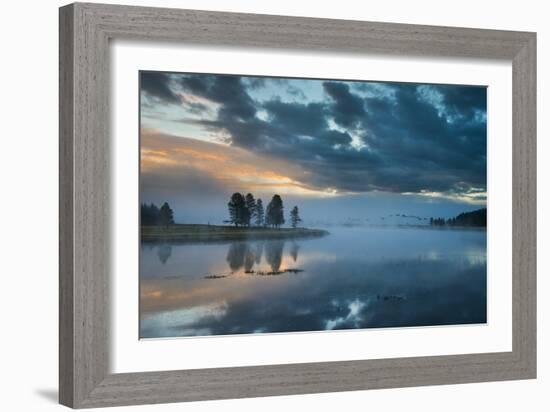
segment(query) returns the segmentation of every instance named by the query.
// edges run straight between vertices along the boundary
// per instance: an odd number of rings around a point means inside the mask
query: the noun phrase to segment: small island
[[[243,227],[226,226],[220,225],[194,224],[172,224],[168,226],[142,226],[141,235],[141,239],[146,242],[159,241],[173,241],[180,242],[197,241],[201,242],[212,241],[241,240],[259,240],[282,239],[316,237],[326,236],[329,232],[319,229],[297,228]]]
[[[290,215],[291,228],[280,227],[285,223],[283,202],[281,197],[275,194],[264,212],[262,199],[255,200],[253,195],[249,193],[245,196],[239,193],[234,193],[228,202],[229,220],[223,221],[228,225],[194,224],[178,224],[174,222],[173,211],[166,201],[160,208],[153,204],[141,204],[141,240],[147,242],[165,241],[182,242],[200,242],[246,240],[264,240],[320,237],[330,234],[326,230],[297,227],[301,220],[298,207],[294,206],[291,210]]]

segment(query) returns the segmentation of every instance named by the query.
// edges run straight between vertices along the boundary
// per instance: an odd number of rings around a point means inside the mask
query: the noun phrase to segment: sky
[[[447,217],[486,206],[486,88],[470,86],[281,78],[226,75],[140,72],[141,201],[159,204],[168,201],[174,210],[176,221],[184,223],[219,223],[227,218],[227,201],[233,192],[251,193],[267,202],[275,192],[282,196],[286,209],[299,205],[304,221],[335,223],[353,219],[373,218],[396,213]]]

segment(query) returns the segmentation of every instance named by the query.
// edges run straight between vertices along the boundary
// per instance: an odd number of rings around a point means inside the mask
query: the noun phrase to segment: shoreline
[[[320,229],[298,228],[281,228],[277,229],[273,228],[257,227],[241,227],[214,225],[197,224],[176,224],[165,227],[161,226],[141,226],[141,230],[140,237],[142,242],[170,241],[181,242],[209,242],[243,240],[258,240],[291,239],[321,237],[329,234],[328,231]]]

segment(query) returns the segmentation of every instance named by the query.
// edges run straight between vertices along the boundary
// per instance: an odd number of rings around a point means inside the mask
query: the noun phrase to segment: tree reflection
[[[172,247],[169,245],[160,245],[158,248],[157,254],[159,259],[162,264],[165,264],[171,256],[172,254]]]
[[[280,269],[282,261],[282,256],[285,242],[281,240],[276,240],[272,241],[266,242],[265,249],[266,249],[265,253],[266,261],[270,266],[273,272],[278,272]]]
[[[272,240],[268,241],[264,241],[251,243],[247,242],[234,242],[229,245],[226,259],[232,273],[243,269],[245,273],[252,273],[255,265],[260,265],[263,256],[273,272],[279,272],[282,264],[285,240]],[[298,257],[299,245],[293,241],[290,251],[290,255],[296,263]]]
[[[255,261],[255,255],[254,251],[251,246],[247,245],[247,246],[244,263],[244,268],[247,273],[252,271]]]
[[[263,253],[264,243],[262,242],[258,242],[256,243],[255,252],[255,262],[256,264],[260,264]]]
[[[290,250],[290,254],[293,259],[294,262],[297,262],[298,256],[299,247],[300,247],[298,243],[294,242],[292,242]]]
[[[231,270],[236,271],[243,267],[246,253],[248,249],[248,244],[245,242],[236,242],[230,244],[228,251],[227,257],[226,259],[228,263]]]

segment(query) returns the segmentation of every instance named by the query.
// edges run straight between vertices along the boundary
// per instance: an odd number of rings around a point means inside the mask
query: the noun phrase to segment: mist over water
[[[311,331],[343,329],[486,323],[486,232],[482,230],[412,228],[338,227],[329,228],[330,234],[322,238],[286,240],[218,242],[189,244],[143,243],[141,247],[140,278],[141,307],[140,336],[144,338],[279,332]]]

